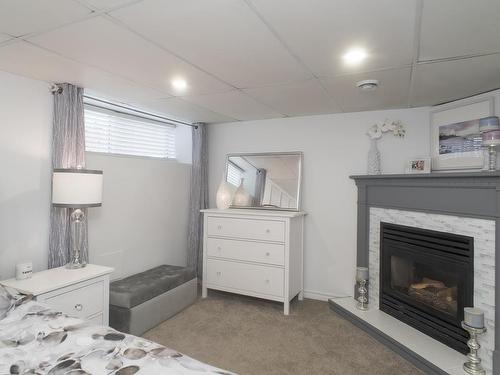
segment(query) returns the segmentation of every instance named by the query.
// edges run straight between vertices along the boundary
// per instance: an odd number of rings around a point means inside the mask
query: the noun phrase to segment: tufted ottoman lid
[[[182,266],[162,265],[151,269],[128,277],[120,280],[114,281],[110,284],[110,304],[116,306],[127,308],[131,308],[166,292],[186,282],[195,278],[193,270]]]

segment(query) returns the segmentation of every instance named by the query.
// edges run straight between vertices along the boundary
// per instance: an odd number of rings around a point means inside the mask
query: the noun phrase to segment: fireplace
[[[467,343],[468,333],[460,327],[463,317],[463,307],[473,306],[473,262],[474,242],[472,237],[381,222],[380,227],[380,309],[462,353],[468,353]]]

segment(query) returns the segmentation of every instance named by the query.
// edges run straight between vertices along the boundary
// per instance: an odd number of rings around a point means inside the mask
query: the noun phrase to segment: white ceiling
[[[500,1],[495,0],[204,0],[1,0],[0,5],[0,69],[49,82],[70,82],[86,87],[90,93],[186,121],[218,122],[432,105],[465,97],[500,87]],[[352,46],[364,47],[368,53],[367,61],[355,67],[345,65],[341,56]],[[362,93],[354,85],[361,79],[379,79],[380,87],[376,92]],[[183,77],[188,82],[188,88],[180,93],[171,86],[171,79]]]

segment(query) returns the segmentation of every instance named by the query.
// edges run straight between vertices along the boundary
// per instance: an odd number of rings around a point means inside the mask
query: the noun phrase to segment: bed
[[[29,296],[17,295],[12,291],[0,286],[0,374],[81,375],[89,374],[96,375],[167,374],[215,374],[228,375],[232,373],[205,364],[176,351],[139,337],[122,333],[109,327],[92,325],[91,323],[65,315],[33,300]]]

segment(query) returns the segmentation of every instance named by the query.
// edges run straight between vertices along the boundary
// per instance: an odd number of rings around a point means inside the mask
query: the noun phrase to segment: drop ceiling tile
[[[283,116],[264,105],[256,101],[249,96],[237,90],[234,90],[229,92],[217,94],[206,95],[184,98],[189,101],[216,112],[238,120],[254,120],[270,118],[278,118]]]
[[[218,80],[184,62],[131,32],[102,17],[96,17],[85,21],[77,23],[31,38],[30,41],[45,48],[78,61],[122,76],[141,84],[144,84],[173,95],[192,95],[225,91],[231,88]],[[184,92],[175,92],[171,85],[171,80],[176,77],[182,77],[188,81],[188,89]]]
[[[461,0],[424,0],[423,7],[420,50],[419,60],[430,60],[443,58],[495,52],[500,52],[500,0],[483,0],[479,1]]]
[[[312,77],[288,52],[244,1],[226,0],[147,0],[111,13],[112,16],[119,19],[137,31],[191,62],[239,88],[260,86],[266,84],[290,82]],[[279,10],[283,14],[283,3]]]
[[[6,41],[11,39],[12,37],[6,34],[0,33],[0,43],[2,43]]]
[[[326,88],[333,98],[340,106],[344,112],[349,112],[398,108],[403,108],[408,106],[408,102],[410,82],[410,67],[390,70],[382,71],[344,76],[322,80]],[[369,92],[364,92],[356,87],[356,82],[367,79],[375,79],[379,81],[379,86],[377,90]]]
[[[0,47],[0,70],[48,82],[69,82],[84,87],[97,93],[101,96],[118,101],[124,102],[158,98],[166,95],[162,92],[138,85],[103,71],[74,62],[25,42],[17,42]]]
[[[201,107],[193,103],[187,101],[181,98],[167,98],[165,99],[158,99],[136,102],[131,104],[139,108],[162,114],[175,119],[190,123],[198,122],[215,123],[230,122],[235,120],[231,118]]]
[[[500,54],[434,63],[418,64],[414,73],[414,81],[411,106],[420,106],[433,105],[458,99],[470,96],[495,89],[500,88]]]
[[[0,31],[15,36],[21,36],[50,29],[77,20],[90,14],[91,10],[73,0],[2,0],[0,3]]]
[[[250,0],[257,10],[276,30],[279,35],[290,47],[293,52],[318,76],[334,76],[351,73],[376,70],[407,65],[412,63],[416,6],[416,0],[380,0],[376,1],[356,0],[287,0],[285,5],[282,0]],[[346,66],[342,59],[346,51],[354,47],[367,49],[368,57],[364,63],[353,67]]]
[[[107,10],[133,3],[140,1],[141,0],[81,0],[83,1],[91,7],[98,10]]]
[[[336,105],[316,79],[276,86],[268,86],[259,88],[242,90],[259,101],[280,112],[289,116],[300,116],[341,112],[340,108]]]

